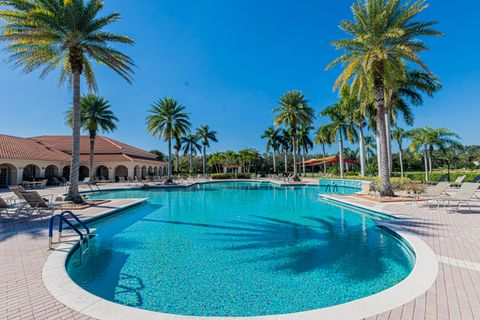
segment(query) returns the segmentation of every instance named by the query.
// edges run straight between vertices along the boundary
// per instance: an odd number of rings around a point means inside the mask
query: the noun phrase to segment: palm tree
[[[292,90],[282,95],[279,102],[279,106],[273,110],[275,117],[274,124],[277,126],[282,126],[285,128],[289,128],[291,137],[293,157],[294,169],[293,179],[298,181],[298,177],[296,161],[296,143],[297,129],[302,126],[310,126],[312,123],[315,117],[313,109],[309,106],[309,102],[301,92],[296,90]]]
[[[202,125],[198,130],[197,128],[197,133],[201,139],[201,140],[203,147],[202,158],[203,156],[203,173],[205,176],[206,172],[206,148],[210,146],[210,142],[218,142],[217,137],[216,138],[217,132],[215,131],[211,131],[208,125]]]
[[[374,102],[376,111],[376,123],[379,140],[381,188],[379,193],[383,196],[390,196],[394,194],[390,181],[387,139],[385,120],[386,104],[385,93],[398,86],[405,79],[407,64],[413,66],[417,65],[427,73],[431,73],[419,57],[419,53],[428,49],[418,37],[425,36],[438,36],[442,34],[432,29],[433,22],[418,22],[413,20],[429,6],[422,0],[404,3],[400,0],[367,0],[355,2],[352,6],[354,21],[341,21],[340,28],[352,36],[351,38],[332,42],[336,49],[344,49],[344,54],[333,61],[326,69],[329,69],[338,64],[344,64],[344,69],[335,83],[335,87],[344,87],[350,84],[355,92],[365,99]]]
[[[172,183],[172,141],[176,136],[184,134],[188,132],[191,125],[190,123],[188,114],[184,112],[185,106],[181,105],[175,100],[169,97],[166,97],[155,102],[150,110],[150,114],[147,118],[147,131],[153,135],[164,139],[164,141],[168,141],[168,183]]]
[[[446,149],[451,146],[456,147],[461,144],[457,140],[461,138],[457,134],[446,128],[437,128],[433,129],[427,126],[424,129],[427,135],[428,143],[428,160],[429,172],[432,172],[433,168],[433,153],[435,148],[442,152]]]
[[[428,130],[425,128],[416,128],[407,132],[408,138],[412,141],[409,148],[411,152],[422,150],[424,162],[425,174],[425,180],[427,183],[429,178],[428,175],[428,160],[427,156],[429,139],[428,134]]]
[[[46,77],[53,69],[60,69],[59,83],[63,85],[67,81],[73,85],[73,133],[72,158],[70,174],[70,181],[67,198],[76,203],[83,203],[83,199],[78,193],[78,182],[80,158],[80,131],[81,125],[80,118],[81,76],[83,75],[90,89],[96,90],[96,80],[92,63],[96,62],[107,66],[130,83],[132,78],[134,64],[132,59],[118,50],[112,47],[112,43],[133,44],[133,40],[125,36],[108,32],[104,30],[107,25],[120,20],[120,14],[114,13],[104,16],[98,16],[103,8],[103,0],[73,0],[69,1],[47,0],[8,0],[1,3],[5,7],[0,13],[0,17],[4,22],[1,27],[1,40],[8,42],[7,49],[13,54],[9,57],[16,67],[22,68],[27,73],[40,69],[40,78]]]
[[[413,125],[414,117],[410,105],[415,106],[419,106],[423,104],[423,94],[432,97],[435,92],[439,91],[442,87],[439,80],[436,76],[420,71],[407,70],[407,72],[404,80],[399,83],[399,88],[395,90],[390,90],[387,97],[387,112],[385,113],[386,119],[385,118],[386,128],[390,175],[392,168],[392,149],[391,140],[392,136],[391,127],[397,125],[397,120],[400,113],[403,115],[403,119],[408,126]]]
[[[406,137],[407,133],[404,129],[398,127],[393,131],[392,132],[392,136],[397,142],[399,150],[399,158],[401,175],[402,179],[404,176],[403,157],[403,139]]]
[[[181,142],[183,146],[183,150],[185,155],[189,154],[189,164],[190,174],[193,174],[193,157],[196,153],[201,151],[200,138],[197,134],[189,134],[183,137],[182,136]]]
[[[175,171],[178,175],[179,171],[179,163],[180,159],[179,158],[179,154],[182,148],[182,134],[177,134],[174,139],[174,143],[173,147],[175,151]]]
[[[343,179],[344,173],[344,140],[352,142],[356,141],[358,137],[356,130],[355,130],[353,122],[349,113],[342,101],[329,107],[323,110],[321,113],[322,116],[329,117],[330,123],[323,126],[326,131],[330,133],[332,141],[338,141],[339,145],[339,155],[340,175]]]
[[[273,155],[273,172],[275,173],[277,172],[276,167],[276,154],[280,146],[282,137],[281,138],[280,130],[274,127],[275,126],[270,126],[263,134],[261,137],[263,139],[267,139],[266,148],[267,154],[271,148]]]
[[[80,101],[81,127],[85,130],[89,132],[90,149],[89,156],[89,168],[90,178],[94,178],[95,174],[94,169],[94,151],[96,138],[99,131],[105,132],[111,132],[116,129],[116,123],[118,120],[110,109],[110,105],[108,101],[102,97],[97,96],[93,94],[89,94],[82,97]],[[70,109],[67,113],[67,123],[72,127],[73,119],[73,109]]]
[[[305,163],[306,155],[308,152],[313,146],[313,142],[310,137],[310,131],[314,128],[310,126],[306,126],[299,128],[297,134],[297,141],[299,150],[301,147],[302,154],[303,174],[305,177],[306,171],[306,167]]]
[[[291,141],[292,141],[289,130],[285,128],[281,128],[281,134],[280,141],[282,150],[284,154],[284,173],[286,174],[288,171],[288,155],[289,151],[291,148]]]
[[[324,159],[326,157],[326,153],[325,146],[327,145],[329,146],[334,142],[332,138],[332,134],[328,131],[329,127],[321,126],[316,130],[314,139],[314,143],[318,145],[319,144],[323,145],[322,146],[322,155]],[[324,174],[328,173],[327,172],[327,167],[325,162],[323,166],[324,168]]]

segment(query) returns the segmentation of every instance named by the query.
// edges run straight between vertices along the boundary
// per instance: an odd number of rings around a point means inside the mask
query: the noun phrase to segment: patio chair
[[[418,201],[421,197],[426,199],[426,204],[428,204],[430,200],[438,201],[437,202],[437,204],[440,205],[440,200],[439,202],[438,197],[442,196],[449,196],[446,192],[446,190],[450,187],[451,183],[449,182],[441,182],[427,190],[425,193],[408,195],[406,196],[413,198],[413,201],[418,204],[417,200]]]
[[[452,184],[452,186],[456,187],[460,187],[465,180],[466,178],[466,176],[465,175],[461,176],[457,177],[457,178]]]
[[[63,183],[63,186],[65,186],[69,185],[69,181],[64,177],[62,177],[64,176],[60,177],[60,179]]]
[[[126,183],[125,177],[121,176],[117,179],[119,179],[118,182],[121,183]]]
[[[128,176],[127,179],[127,180],[129,183],[133,183],[134,182],[132,177]]]
[[[470,204],[476,197],[477,201],[480,198],[475,194],[480,186],[480,183],[471,183],[465,182],[467,183],[463,183],[456,193],[452,196],[448,197],[440,197],[437,199],[445,201],[450,208],[450,202],[457,202],[457,206],[455,212],[457,212],[460,208],[461,204],[466,204],[471,212],[471,208]]]
[[[14,204],[9,204],[4,198],[0,198],[0,217],[2,213],[4,213],[9,217],[14,219],[19,216],[20,212],[24,212],[24,208],[26,203]]]
[[[42,217],[45,215],[50,215],[61,205],[51,202],[47,202],[38,192],[34,191],[28,191],[26,192],[22,192],[22,195],[26,202],[29,206],[32,214],[36,212]]]

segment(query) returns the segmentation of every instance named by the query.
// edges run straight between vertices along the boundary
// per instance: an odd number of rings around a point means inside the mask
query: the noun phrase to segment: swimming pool
[[[393,286],[408,276],[413,267],[415,259],[410,249],[394,234],[378,227],[377,222],[367,213],[321,201],[318,196],[322,189],[313,186],[281,187],[268,183],[246,182],[217,182],[185,188],[154,190],[131,190],[110,192],[96,198],[149,198],[147,203],[93,223],[98,235],[91,242],[90,252],[82,265],[78,264],[77,253],[73,253],[67,261],[67,270],[71,278],[84,289],[105,299],[129,306],[167,313],[200,316],[246,316],[280,314],[310,310],[344,303],[374,294]]]

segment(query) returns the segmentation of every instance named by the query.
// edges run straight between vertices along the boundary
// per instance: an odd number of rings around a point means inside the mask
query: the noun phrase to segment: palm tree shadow
[[[344,273],[351,279],[362,281],[376,278],[387,271],[387,264],[392,261],[407,270],[411,267],[410,262],[398,249],[398,241],[374,226],[362,228],[363,226],[347,225],[339,219],[331,218],[303,217],[306,223],[298,223],[280,219],[252,215],[253,219],[246,221],[234,221],[237,231],[229,230],[225,232],[214,232],[209,234],[215,237],[214,241],[222,241],[224,250],[245,251],[245,263],[256,263],[260,261],[267,261],[272,262],[272,270],[300,274],[322,269]],[[389,252],[389,249],[399,253],[386,256],[385,252]],[[238,231],[243,226],[245,230]]]

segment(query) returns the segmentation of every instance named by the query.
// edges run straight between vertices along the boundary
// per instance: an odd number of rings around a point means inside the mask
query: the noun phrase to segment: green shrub
[[[476,178],[480,173],[476,172],[462,171],[451,171],[450,176],[450,181],[455,181],[459,177],[465,175],[466,177],[466,182],[469,182]],[[425,182],[425,172],[404,172],[404,176],[409,178],[415,181]],[[442,176],[449,174],[447,171],[435,171],[429,174],[429,182],[438,182]],[[399,177],[401,175],[398,173],[392,174],[396,177]],[[449,181],[447,179],[443,181]]]
[[[234,174],[236,173],[215,173],[210,176],[212,180],[219,180],[238,179],[249,179],[251,178],[250,174],[244,173]]]

